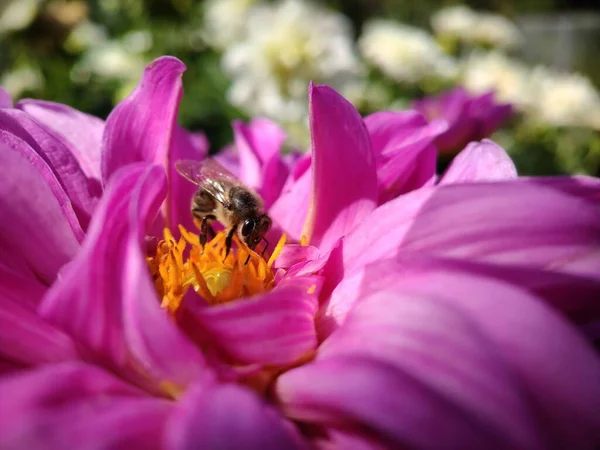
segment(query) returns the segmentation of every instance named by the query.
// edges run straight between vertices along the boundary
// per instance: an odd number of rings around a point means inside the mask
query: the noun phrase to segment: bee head
[[[272,224],[270,217],[265,214],[247,219],[243,222],[240,232],[242,237],[250,248],[253,249],[257,246],[260,241],[270,228]]]

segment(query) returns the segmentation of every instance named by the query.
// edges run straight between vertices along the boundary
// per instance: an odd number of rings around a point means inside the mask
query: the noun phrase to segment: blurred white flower
[[[454,6],[441,9],[434,14],[431,19],[431,24],[436,34],[442,38],[454,39],[467,44],[474,44],[509,49],[517,47],[521,43],[522,36],[517,26],[503,15],[477,12],[465,6]]]
[[[462,84],[469,90],[475,93],[481,93],[491,90],[495,90],[497,96],[500,101],[511,103],[522,110],[532,103],[533,99],[529,83],[529,69],[519,62],[510,58],[499,52],[474,52],[463,62],[462,73]]]
[[[78,25],[71,31],[66,40],[64,45],[67,50],[71,52],[76,53],[83,51],[92,46],[96,46],[108,40],[107,32],[104,26],[88,21],[84,21]]]
[[[258,3],[258,0],[207,0],[204,5],[204,28],[205,40],[211,45],[220,49],[224,49],[233,44],[243,36],[244,31],[249,12],[252,7]]]
[[[0,0],[0,34],[10,32],[17,31],[27,27],[34,19],[37,13],[40,4],[40,0]]]
[[[24,91],[38,89],[42,87],[44,83],[44,79],[39,70],[30,66],[23,66],[7,72],[0,78],[0,85],[15,99],[19,98]]]
[[[74,66],[72,76],[74,80],[83,81],[86,76],[93,74],[107,79],[126,80],[137,79],[142,72],[145,64],[144,59],[139,55],[129,51],[119,41],[108,41],[95,46],[91,47],[83,56],[79,62]]]
[[[457,68],[454,59],[444,53],[433,37],[422,29],[397,23],[391,20],[375,19],[365,24],[363,32],[359,40],[359,47],[363,56],[387,76],[397,81],[411,83],[417,83],[423,79],[431,77],[445,79],[450,79],[456,76]]]
[[[543,67],[533,69],[530,80],[531,89],[535,94],[535,108],[531,111],[534,117],[547,124],[558,126],[568,125],[585,126],[600,129],[600,95],[598,91],[592,84],[588,78],[578,74],[568,74],[558,73]]]
[[[245,109],[252,115],[264,115],[286,122],[296,122],[304,119],[307,112],[306,98],[309,81],[325,83],[344,93],[356,90],[356,84],[360,82],[361,69],[353,47],[350,25],[345,17],[308,2],[297,0],[285,0],[277,4],[257,6],[250,11],[245,33],[242,40],[227,50],[222,61],[225,72],[231,76],[233,83],[228,95],[232,103]]]

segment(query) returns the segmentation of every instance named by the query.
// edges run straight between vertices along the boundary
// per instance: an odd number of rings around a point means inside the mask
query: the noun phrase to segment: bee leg
[[[262,236],[262,240],[266,241],[265,242],[265,246],[262,252],[261,251],[261,256],[265,256],[264,255],[269,246],[269,243],[267,239],[263,237]]]
[[[204,217],[203,217],[201,222],[199,238],[200,244],[202,248],[202,251],[204,251],[204,248],[207,241],[207,229],[211,227],[208,226],[208,217],[206,216]]]
[[[233,226],[228,233],[226,237],[225,244],[226,251],[225,253],[225,257],[223,261],[225,261],[225,260],[229,254],[232,246],[232,239],[237,227]]]

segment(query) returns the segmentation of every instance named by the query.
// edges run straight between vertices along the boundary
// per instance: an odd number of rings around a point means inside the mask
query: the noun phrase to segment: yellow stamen
[[[147,258],[149,268],[154,280],[156,289],[161,297],[161,306],[174,315],[190,287],[211,305],[223,303],[242,297],[252,296],[272,288],[274,281],[272,266],[275,260],[280,254],[286,241],[285,234],[280,239],[267,263],[260,255],[247,247],[234,236],[235,247],[231,249],[230,254],[225,258],[225,232],[221,231],[202,250],[198,235],[190,232],[180,225],[179,230],[182,237],[177,241],[168,229],[164,229],[164,239],[159,242],[155,256]]]

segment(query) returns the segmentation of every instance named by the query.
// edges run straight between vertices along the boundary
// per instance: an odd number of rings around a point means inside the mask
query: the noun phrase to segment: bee
[[[240,240],[246,244],[250,249],[254,250],[261,240],[265,242],[264,253],[270,244],[264,236],[272,226],[272,220],[263,210],[263,202],[259,195],[244,185],[230,172],[214,160],[206,159],[202,161],[184,160],[176,161],[175,167],[179,174],[196,185],[198,189],[192,197],[191,208],[192,215],[200,221],[200,232],[199,239],[203,250],[206,243],[209,230],[214,234],[209,222],[216,220],[228,229],[225,242],[226,248],[225,259],[231,250],[233,237],[236,232]],[[246,264],[251,257],[249,255]]]

